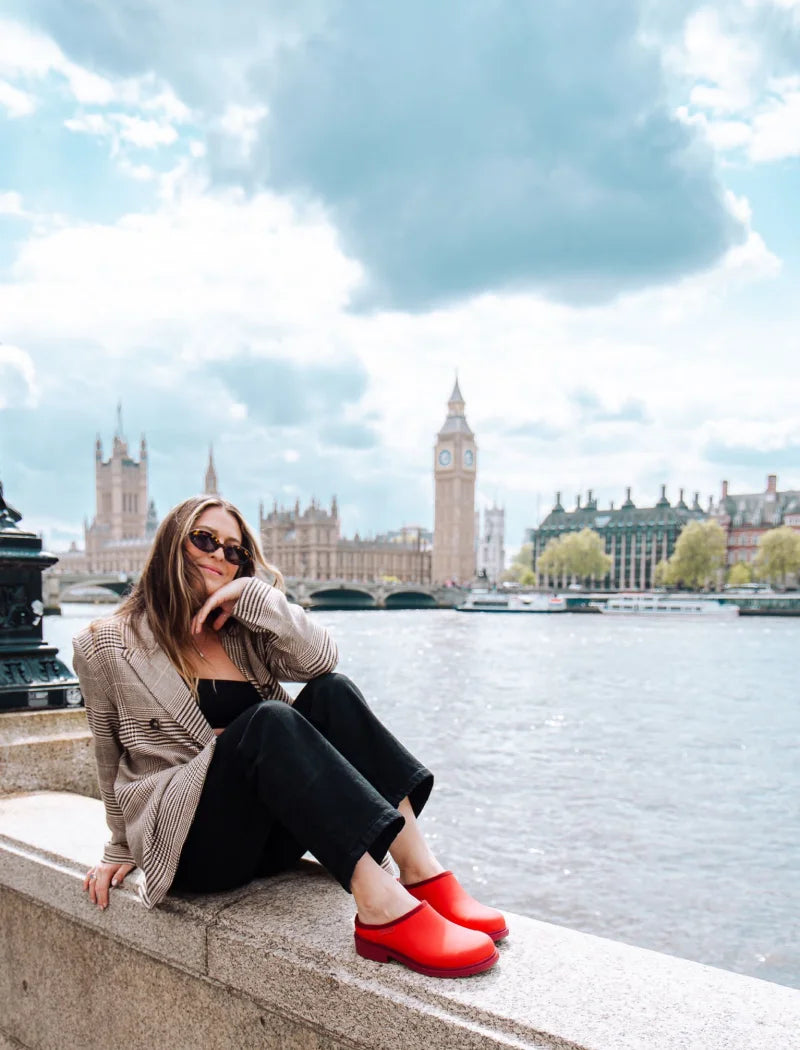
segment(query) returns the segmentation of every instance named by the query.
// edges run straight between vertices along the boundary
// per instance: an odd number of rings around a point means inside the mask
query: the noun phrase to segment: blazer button
[[[153,730],[157,730],[161,729],[159,720],[156,718],[152,718],[149,722],[149,727]]]

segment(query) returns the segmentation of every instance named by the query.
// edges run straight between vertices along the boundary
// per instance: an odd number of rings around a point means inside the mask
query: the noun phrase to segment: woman
[[[379,723],[352,682],[334,672],[337,650],[328,632],[284,597],[281,574],[265,562],[257,540],[236,507],[216,497],[194,497],[174,508],[161,524],[139,584],[113,617],[96,622],[74,638],[74,658],[94,739],[100,788],[111,836],[101,861],[87,873],[84,885],[93,904],[106,908],[110,893],[136,865],[143,870],[142,900],[151,908],[171,889],[210,893],[243,885],[254,878],[287,869],[309,849],[355,898],[355,951],[374,961],[396,960],[426,975],[463,976],[489,969],[499,958],[494,942],[508,935],[502,914],[473,900],[433,855],[415,822],[432,789],[433,776]],[[293,702],[280,684],[283,679],[307,683]],[[400,870],[398,881],[380,864],[388,849]],[[275,576],[272,587],[255,575],[257,567]]]

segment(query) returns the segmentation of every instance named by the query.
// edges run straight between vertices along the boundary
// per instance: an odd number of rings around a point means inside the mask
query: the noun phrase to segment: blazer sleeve
[[[338,652],[335,642],[326,629],[311,619],[300,606],[289,602],[281,591],[256,577],[252,577],[240,596],[233,610],[233,617],[251,630],[263,644],[262,658],[271,672],[280,681],[306,681],[333,670],[338,662]]]
[[[118,714],[109,686],[96,662],[87,658],[76,639],[74,643],[74,668],[78,676],[85,704],[89,725],[93,735],[99,787],[111,836],[104,849],[103,861],[114,864],[125,863],[137,865],[128,847],[124,818],[115,795],[114,786],[122,753],[118,735]]]

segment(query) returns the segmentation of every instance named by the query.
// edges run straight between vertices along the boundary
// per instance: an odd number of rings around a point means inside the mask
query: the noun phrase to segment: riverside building
[[[387,579],[426,584],[431,582],[431,552],[430,533],[415,527],[368,539],[361,539],[357,533],[353,539],[341,538],[337,500],[335,496],[327,509],[314,500],[301,512],[299,500],[292,509],[279,508],[276,502],[266,515],[262,504],[259,514],[261,543],[267,560],[279,567],[284,576],[303,579],[376,581]]]
[[[588,528],[598,533],[603,539],[605,552],[612,557],[612,569],[604,579],[591,581],[596,589],[616,589],[645,590],[654,586],[655,568],[658,563],[672,556],[679,533],[689,521],[705,519],[709,514],[700,507],[698,492],[690,507],[685,503],[682,488],[677,503],[672,506],[666,496],[666,486],[662,486],[660,498],[653,507],[637,508],[631,497],[631,489],[627,488],[625,501],[616,510],[612,501],[608,509],[599,509],[591,490],[583,507],[579,495],[574,510],[566,511],[557,492],[555,506],[537,528],[528,530],[528,540],[533,546],[534,572],[541,555],[549,541],[562,535]],[[569,579],[552,580],[543,578],[537,573],[540,585],[567,586]]]
[[[771,529],[784,525],[800,531],[800,490],[779,491],[777,487],[777,474],[769,474],[766,487],[762,493],[730,494],[727,479],[722,482],[721,497],[714,516],[726,533],[727,541],[726,559],[729,566],[739,562],[752,563],[757,555],[759,539]]]

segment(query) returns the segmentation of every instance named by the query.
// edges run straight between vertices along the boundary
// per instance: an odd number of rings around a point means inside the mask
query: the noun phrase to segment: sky
[[[98,434],[108,456],[121,400],[124,433],[133,449],[145,433],[150,451],[150,492],[160,513],[201,488],[211,442],[221,491],[254,520],[260,505],[339,501],[343,534],[367,536],[407,524],[433,525],[433,447],[456,373],[478,445],[477,505],[504,505],[509,552],[550,511],[557,490],[568,508],[590,488],[603,507],[630,488],[637,506],[699,490],[704,506],[726,478],[732,492],[762,491],[768,473],[778,473],[779,488],[800,488],[800,306],[800,0],[597,0],[519,4],[506,0],[410,1],[396,6],[357,0],[232,0],[0,0],[0,474],[6,497],[54,550],[82,541],[82,521],[94,515],[94,443]]]

